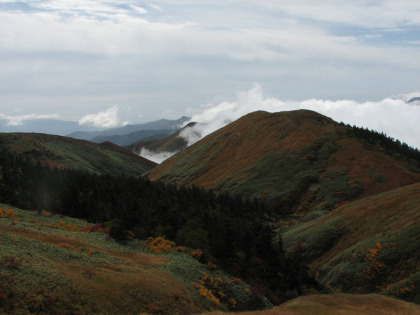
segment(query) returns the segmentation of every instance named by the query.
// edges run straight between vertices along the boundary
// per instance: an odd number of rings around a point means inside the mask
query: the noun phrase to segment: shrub
[[[10,209],[7,210],[3,208],[0,208],[0,218],[6,218],[13,221],[19,221],[20,219],[16,212],[14,210]]]
[[[168,253],[172,251],[176,246],[175,242],[174,242],[167,240],[166,241],[163,237],[159,237],[153,238],[148,238],[148,240],[149,244],[146,249],[156,254]]]
[[[195,249],[197,250],[193,250],[190,252],[191,256],[199,260],[200,260],[203,254],[203,251],[200,249]]]

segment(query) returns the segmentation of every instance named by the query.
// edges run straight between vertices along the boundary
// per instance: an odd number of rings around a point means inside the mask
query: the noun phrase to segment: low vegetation
[[[418,266],[420,236],[420,155],[418,151],[383,134],[334,122],[326,117],[306,110],[274,114],[260,112],[249,114],[191,146],[148,173],[152,181],[139,175],[154,166],[109,143],[97,145],[56,136],[20,134],[0,135],[0,203],[0,247],[0,313],[109,313],[186,314],[213,311],[217,312],[260,310],[283,304],[267,312],[316,309],[321,313],[334,313],[339,302],[348,303],[339,311],[361,311],[354,305],[360,300],[379,313],[394,301],[397,310],[416,311],[416,307],[390,297],[420,304],[420,271]],[[338,294],[303,298],[284,303],[298,296],[321,292]],[[372,293],[383,295],[355,296],[341,293],[363,294]]]
[[[108,238],[105,230],[96,228],[85,221],[39,211],[27,211],[1,204],[0,233],[0,313],[57,313],[61,314],[90,313],[108,313],[187,314],[215,310],[241,310],[252,309],[254,304],[258,299],[246,283],[225,273],[215,266],[200,263],[193,250],[176,246],[171,242],[160,237],[142,241],[132,240],[122,244]],[[59,228],[65,225],[61,223],[74,228]]]
[[[0,200],[24,208],[42,211],[46,210],[57,214],[87,219],[93,227],[101,224],[111,238],[124,242],[132,238],[145,240],[148,236],[156,237],[149,247],[156,253],[167,251],[174,247],[174,243],[164,242],[159,237],[196,250],[190,253],[204,263],[209,263],[217,265],[224,270],[250,284],[254,293],[260,296],[260,302],[265,295],[272,303],[278,304],[314,288],[318,289],[318,284],[307,274],[306,268],[299,257],[285,257],[281,239],[274,241],[271,227],[265,216],[265,204],[256,200],[251,201],[225,194],[218,195],[198,188],[178,188],[172,185],[152,182],[144,178],[139,178],[119,176],[99,175],[68,169],[61,170],[33,164],[19,156],[4,152],[0,155],[1,163],[4,167],[0,170],[1,179]],[[75,230],[79,229],[64,222],[54,222],[50,228]],[[253,304],[255,308],[263,307],[263,302]]]
[[[408,186],[377,195],[372,196],[344,205],[332,212],[306,220],[287,228],[280,228],[286,250],[290,256],[298,252],[315,274],[321,283],[340,292],[353,293],[379,293],[403,299],[411,302],[420,303],[420,289],[418,259],[420,252],[420,214],[417,207],[420,202],[420,183]]]

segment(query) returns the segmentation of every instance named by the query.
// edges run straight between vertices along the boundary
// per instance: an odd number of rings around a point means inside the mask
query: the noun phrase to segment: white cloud
[[[145,148],[142,148],[139,154],[141,156],[147,159],[159,164],[173,155],[178,152],[163,152],[157,153],[149,150]]]
[[[418,127],[420,123],[420,107],[406,103],[405,99],[420,96],[420,93],[412,93],[395,98],[388,98],[378,101],[359,102],[352,100],[337,100],[337,101],[314,99],[302,101],[285,101],[264,96],[260,85],[256,84],[253,88],[246,92],[238,93],[235,101],[224,102],[214,105],[210,104],[203,106],[199,112],[192,116],[191,121],[202,123],[192,128],[184,135],[191,145],[201,137],[190,137],[193,131],[203,137],[248,113],[260,110],[271,112],[276,112],[303,109],[309,109],[330,117],[336,121],[367,128],[385,133],[414,147],[420,148],[420,139],[418,135]]]
[[[268,6],[273,9],[280,10],[292,16],[313,20],[326,22],[353,25],[372,28],[393,28],[399,25],[420,25],[420,7],[418,1],[412,0],[401,0],[397,1],[393,0],[369,1],[360,0],[358,1],[349,0],[339,1],[322,1],[304,0],[296,1],[292,0],[280,1],[263,0],[262,2],[264,6]]]
[[[6,125],[9,126],[17,126],[22,125],[24,121],[30,120],[49,119],[55,119],[59,118],[59,114],[52,114],[44,115],[32,114],[16,116],[12,116],[1,114],[0,113],[0,118],[1,120],[5,120],[7,121]]]
[[[398,95],[392,98],[394,98],[404,100],[405,102],[409,102],[411,99],[420,97],[420,91],[415,91],[417,92],[414,92],[403,94]]]
[[[83,117],[79,121],[79,125],[90,125],[95,127],[108,128],[114,128],[124,126],[128,124],[128,122],[120,122],[118,116],[119,107],[115,104],[114,106],[102,112],[94,114],[89,114]]]
[[[151,106],[142,110],[146,119],[157,118],[157,114],[147,116],[147,112],[164,113],[169,107],[178,115],[182,115],[186,107],[211,100],[213,96],[245,88],[255,80],[279,98],[343,98],[362,99],[379,97],[417,89],[420,70],[420,51],[418,34],[420,27],[420,2],[415,0],[351,1],[311,1],[234,0],[228,1],[204,0],[154,0],[150,4],[136,0],[51,0],[23,1],[1,0],[2,6],[0,13],[0,104],[6,104],[8,99],[18,100],[23,94],[32,100],[32,107],[24,113],[39,112],[35,108],[46,99],[61,98],[54,106],[54,112],[64,113],[75,98],[106,98],[105,103],[110,104],[118,103],[122,107],[137,104],[137,100],[120,101],[128,95],[138,94],[138,104]],[[102,100],[91,106],[105,104]],[[14,101],[15,108],[20,105]]]
[[[223,57],[243,61],[261,60],[266,61],[297,62],[304,60],[324,58],[338,58],[342,60],[361,60],[405,65],[420,68],[420,63],[417,50],[368,45],[358,41],[354,35],[332,34],[329,29],[304,19],[325,20],[336,23],[358,21],[357,17],[362,16],[361,20],[366,21],[372,15],[378,20],[383,19],[382,11],[351,2],[344,3],[328,2],[323,3],[287,1],[281,4],[273,4],[266,2],[262,5],[290,15],[276,19],[268,18],[271,24],[261,23],[235,24],[232,20],[236,11],[227,5],[207,5],[209,11],[226,10],[226,14],[229,19],[211,13],[212,19],[199,20],[205,15],[205,10],[198,12],[203,16],[183,18],[175,16],[167,21],[164,17],[151,19],[147,14],[147,10],[137,5],[132,1],[125,1],[126,8],[119,6],[117,2],[109,2],[85,0],[56,0],[54,1],[41,1],[31,5],[39,10],[29,14],[21,11],[8,11],[0,13],[0,45],[8,50],[41,51],[71,51],[111,56],[129,54],[151,57],[176,55],[191,56]],[[410,25],[416,22],[420,23],[413,12],[420,10],[420,5],[411,5],[412,11],[397,9],[389,2],[378,7],[386,8],[386,12],[396,11],[392,24],[409,23],[401,17],[404,13],[413,18]],[[264,21],[266,13],[255,11],[243,13],[241,7],[240,12],[252,21]],[[366,10],[370,15],[362,14]]]
[[[148,11],[142,7],[135,5],[130,5],[130,9],[131,8],[136,12],[140,14],[144,14],[148,13]]]

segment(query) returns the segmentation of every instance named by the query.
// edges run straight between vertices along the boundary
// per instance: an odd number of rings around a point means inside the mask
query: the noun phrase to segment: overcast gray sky
[[[415,125],[420,125],[419,106],[399,104],[392,112],[383,100],[391,97],[406,98],[410,96],[420,96],[420,79],[420,0],[371,1],[247,0],[162,0],[150,1],[128,0],[24,0],[20,1],[0,0],[0,116],[15,122],[30,117],[51,117],[91,124],[110,126],[191,115],[209,114],[208,108],[236,101],[240,95],[252,95],[258,86],[262,100],[270,98],[293,105],[297,108],[307,107],[315,110],[328,108],[345,119],[363,117],[363,104],[376,104],[377,117],[394,116],[393,125],[414,113]],[[249,111],[263,109],[262,104],[255,103],[246,107]],[[412,127],[402,126],[408,134]]]

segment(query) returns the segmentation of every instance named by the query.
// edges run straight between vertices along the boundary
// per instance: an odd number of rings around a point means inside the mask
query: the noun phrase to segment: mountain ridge
[[[142,130],[144,131],[147,130],[175,130],[181,128],[182,124],[190,119],[189,117],[183,116],[176,120],[162,119],[151,122],[140,124],[132,124],[121,127],[103,130],[104,131],[84,132],[75,132],[67,135],[67,136],[78,139],[88,140],[92,141],[96,137],[101,137],[99,141],[101,142],[106,140],[105,137],[126,135],[132,133]]]
[[[138,176],[154,167],[156,164],[110,142],[106,142],[99,144],[94,143],[84,140],[78,140],[68,137],[55,135],[31,133],[0,133],[0,147],[18,155],[23,155],[27,158],[53,167],[64,168],[72,168],[102,174]]]
[[[151,180],[161,180],[179,185],[195,185],[221,192],[226,191],[230,193],[274,201],[281,207],[294,211],[327,210],[342,202],[392,189],[420,181],[420,162],[409,157],[398,154],[388,154],[380,144],[360,140],[351,127],[335,122],[330,118],[309,110],[289,111],[291,112],[269,113],[262,111],[251,113],[218,130],[167,160],[147,173]]]

